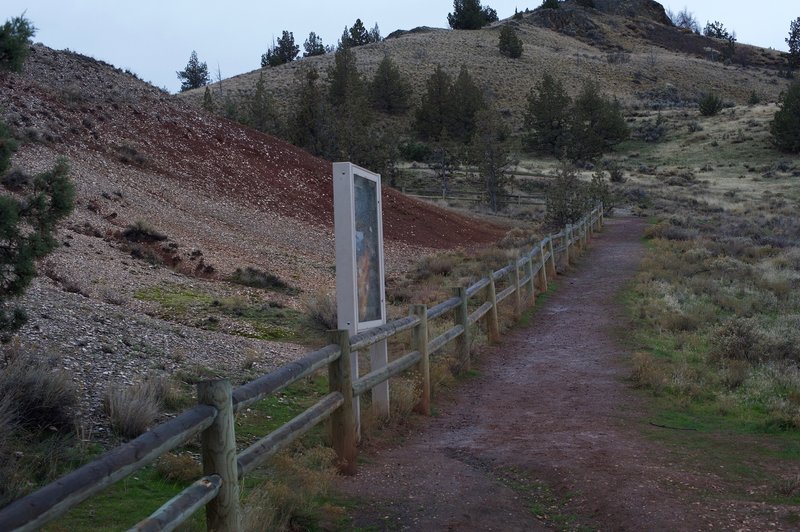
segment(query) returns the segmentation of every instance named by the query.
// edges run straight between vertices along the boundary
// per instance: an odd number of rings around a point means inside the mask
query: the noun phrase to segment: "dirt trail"
[[[647,423],[625,378],[630,373],[625,364],[629,356],[616,339],[627,318],[615,296],[635,272],[644,250],[640,240],[644,223],[634,218],[611,219],[575,269],[558,277],[559,290],[536,313],[529,327],[506,336],[501,346],[487,350],[479,365],[480,375],[462,387],[454,403],[442,405],[443,411],[398,447],[369,454],[356,477],[340,481],[342,491],[366,501],[358,510],[354,526],[394,530],[544,530],[579,527],[607,530],[682,530],[750,528],[723,508],[700,507],[692,493],[714,491],[707,478],[669,463],[658,445],[643,438],[640,426]]]

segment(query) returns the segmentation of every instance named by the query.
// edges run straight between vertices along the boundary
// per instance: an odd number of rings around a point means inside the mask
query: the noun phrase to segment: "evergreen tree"
[[[345,26],[342,37],[339,43],[340,47],[355,47],[377,42],[382,40],[377,22],[372,29],[368,31],[361,20],[357,19],[352,28]]]
[[[560,228],[578,221],[588,209],[587,188],[579,179],[576,169],[567,162],[562,162],[555,177],[548,187],[545,195],[547,220],[551,226]]]
[[[467,143],[471,140],[476,129],[478,111],[485,108],[485,103],[482,92],[477,86],[471,76],[466,66],[462,66],[459,74],[452,86],[449,97],[447,123],[450,137],[463,143]]]
[[[214,112],[215,107],[211,91],[209,86],[206,86],[203,99],[202,108],[209,112]]]
[[[275,112],[275,106],[273,101],[266,89],[263,72],[262,72],[256,85],[254,93],[249,100],[247,110],[246,124],[260,132],[274,134],[278,132],[277,116]]]
[[[523,44],[516,32],[511,26],[504,26],[500,33],[498,46],[501,54],[511,58],[519,58],[522,54],[523,48]]]
[[[372,144],[370,139],[373,116],[371,112],[365,83],[357,68],[353,51],[350,47],[345,46],[338,49],[334,57],[334,64],[328,71],[329,88],[328,97],[332,110],[332,136],[328,156],[359,163],[368,159]]]
[[[309,35],[308,39],[305,41],[303,46],[305,51],[304,52],[303,57],[310,57],[314,56],[323,55],[326,53],[326,49],[322,41],[321,37],[317,36],[312,30]]]
[[[400,72],[396,65],[387,54],[378,66],[370,86],[371,97],[374,107],[379,111],[394,115],[404,113],[410,106],[411,87]]]
[[[545,9],[559,9],[560,7],[558,0],[544,0],[541,7]]]
[[[185,69],[177,72],[178,79],[181,80],[181,92],[202,87],[210,83],[211,79],[208,70],[207,63],[198,61],[197,53],[193,49],[189,60]]]
[[[376,23],[373,28],[369,32],[369,39],[370,43],[375,43],[380,42],[384,39],[381,36],[380,30],[378,24]]]
[[[569,111],[572,103],[561,82],[552,77],[549,73],[545,73],[543,77],[527,95],[527,106],[524,117],[524,128],[526,132],[526,143],[529,149],[553,155],[559,156],[567,144],[569,135],[568,131]]]
[[[448,22],[451,28],[472,30],[479,29],[489,24],[498,20],[497,14],[495,10],[488,6],[484,7],[481,6],[480,0],[454,0],[454,12],[448,14]]]
[[[510,171],[514,163],[510,156],[510,152],[506,144],[506,140],[509,134],[507,128],[502,122],[497,113],[488,109],[481,109],[477,114],[477,127],[470,145],[470,154],[472,162],[477,166],[479,174],[477,180],[487,195],[487,204],[494,213],[498,212],[502,206],[501,195],[506,193],[507,187],[513,182],[514,176]]]
[[[56,247],[55,228],[57,222],[69,214],[73,208],[74,188],[68,179],[69,168],[65,159],[60,159],[51,171],[40,174],[34,178],[30,193],[22,197],[0,196],[0,339],[8,341],[8,335],[20,327],[25,321],[25,312],[12,304],[12,300],[23,294],[32,279],[36,275],[35,262],[49,253]],[[10,141],[8,129],[0,122],[0,168],[3,172],[8,168],[10,154],[15,145]]]
[[[796,68],[800,67],[800,17],[791,22],[790,27],[789,35],[785,40],[789,49],[789,54],[788,54],[790,66],[792,68]]]
[[[261,67],[264,68],[268,66],[277,66],[291,62],[296,58],[299,53],[300,47],[295,44],[293,33],[288,31],[284,30],[281,36],[273,46],[268,49],[266,53],[261,56]]]
[[[329,98],[331,104],[335,107],[342,105],[349,99],[355,98],[360,99],[364,96],[365,90],[365,84],[357,68],[355,55],[351,48],[346,46],[338,49],[334,56],[334,65],[328,70]]]
[[[574,160],[590,160],[600,155],[629,136],[629,131],[618,102],[609,100],[600,93],[598,88],[594,83],[590,82],[585,84],[575,103],[571,116],[570,141],[567,151],[569,156]]]
[[[0,29],[0,70],[12,71],[16,72],[21,70],[29,51],[29,45],[31,39],[35,33],[36,29],[29,20],[22,15],[6,21]]]
[[[775,113],[774,118],[770,126],[770,131],[772,135],[774,144],[781,150],[792,153],[800,153],[800,81],[795,81],[781,97],[779,105],[779,110]]]
[[[294,92],[297,96],[293,107],[289,114],[288,123],[288,137],[292,143],[307,150],[316,155],[324,155],[326,151],[326,141],[329,135],[327,126],[330,110],[327,106],[322,89],[319,84],[319,75],[316,69],[312,67],[305,70],[301,70],[296,73]]]
[[[13,138],[9,129],[1,120],[0,122],[0,176],[4,175],[10,166],[11,157],[18,147],[17,143]]]
[[[416,114],[415,129],[424,140],[439,140],[448,128],[452,106],[450,101],[452,85],[452,79],[439,64],[435,71],[426,82],[426,92],[423,96]]]
[[[350,37],[350,46],[358,46],[365,45],[370,43],[370,36],[363,23],[360,19],[357,19],[353,26],[349,31]]]

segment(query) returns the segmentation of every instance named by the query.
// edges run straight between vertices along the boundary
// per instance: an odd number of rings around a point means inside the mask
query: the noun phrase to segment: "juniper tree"
[[[785,40],[788,46],[789,50],[788,56],[791,69],[800,67],[800,17],[799,17],[790,23],[790,28],[789,35]]]
[[[618,101],[608,99],[601,94],[597,86],[591,82],[587,82],[574,102],[574,108],[571,113],[570,141],[566,153],[574,160],[592,160],[620,142],[628,138],[629,132]]]
[[[352,28],[345,27],[340,42],[340,47],[355,47],[381,41],[380,31],[377,22],[372,29],[368,31],[361,20],[357,19]]]
[[[208,112],[212,112],[215,110],[215,106],[210,88],[206,86],[203,99],[202,108]]]
[[[319,83],[319,73],[314,67],[296,72],[295,87],[296,100],[289,114],[287,127],[289,139],[292,143],[307,150],[316,155],[325,155],[326,145],[329,136],[328,125],[330,111]]]
[[[24,14],[6,21],[0,29],[0,70],[15,71],[20,71],[27,57],[29,50],[29,44],[31,39],[35,33],[36,29]]]
[[[14,298],[22,295],[36,273],[35,262],[49,253],[56,247],[55,230],[57,222],[69,214],[73,208],[74,188],[68,178],[69,168],[65,159],[60,159],[52,170],[35,176],[29,190],[20,190],[16,197],[0,195],[0,339],[6,341],[11,333],[20,327],[25,321],[25,312],[13,303]],[[11,154],[16,148],[5,125],[0,122],[0,176],[8,169]]]
[[[495,111],[487,109],[480,109],[476,116],[477,126],[470,144],[470,161],[478,167],[477,181],[487,195],[487,203],[492,212],[497,212],[503,206],[500,197],[513,181],[514,177],[510,170],[514,163],[511,157],[506,141],[509,134],[507,128]]]
[[[542,79],[532,88],[527,97],[527,104],[524,116],[525,141],[529,149],[553,155],[560,156],[562,151],[567,146],[569,135],[569,110],[572,104],[571,100],[561,82],[553,77],[549,73],[545,73]]]
[[[426,82],[426,91],[423,95],[419,106],[416,112],[416,119],[414,125],[416,131],[424,140],[439,140],[447,130],[452,106],[451,101],[452,79],[444,70],[440,64]]]
[[[449,97],[447,124],[450,137],[463,143],[470,141],[476,129],[476,119],[478,111],[485,108],[485,101],[482,92],[475,83],[466,66],[462,66],[459,74],[452,86]]]
[[[450,27],[454,29],[461,29],[472,30],[479,29],[499,19],[495,10],[488,6],[481,6],[480,0],[453,0],[454,11],[447,16]]]
[[[399,114],[408,110],[410,103],[411,87],[391,58],[387,55],[380,63],[370,85],[370,93],[373,105],[377,110],[389,114]]]
[[[774,118],[770,126],[770,131],[772,135],[774,144],[781,150],[792,153],[800,153],[800,82],[795,81],[781,97],[779,104],[779,110],[775,113]]]
[[[202,87],[210,83],[211,79],[208,70],[207,64],[199,61],[196,51],[193,50],[185,69],[177,72],[178,79],[181,80],[181,92]]]
[[[357,68],[354,52],[348,45],[337,49],[334,58],[334,64],[328,71],[329,90],[328,97],[332,112],[332,128],[331,145],[327,157],[336,157],[357,162],[367,160],[371,147],[370,130],[373,119],[369,104],[366,84]]]
[[[266,88],[263,71],[260,75],[253,94],[248,101],[246,121],[247,125],[261,132],[275,134],[278,130],[277,119],[277,115],[275,111],[275,104]]]
[[[316,33],[312,31],[309,36],[304,43],[303,47],[304,51],[303,57],[310,57],[314,56],[323,55],[326,53],[326,49],[323,43],[321,38]]]
[[[264,68],[268,66],[277,66],[291,62],[296,58],[299,53],[300,47],[295,44],[293,33],[288,31],[284,30],[281,37],[268,49],[266,53],[261,56],[261,67]]]
[[[516,32],[511,26],[504,26],[500,33],[498,46],[501,54],[511,58],[519,58],[522,54],[523,48],[523,44]]]

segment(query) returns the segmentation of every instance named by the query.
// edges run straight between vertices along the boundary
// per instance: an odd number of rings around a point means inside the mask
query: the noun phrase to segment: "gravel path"
[[[626,383],[628,355],[616,339],[626,321],[623,308],[614,297],[635,272],[644,251],[640,239],[644,223],[631,217],[611,220],[575,269],[559,277],[559,289],[535,315],[530,326],[506,336],[502,345],[488,350],[478,365],[481,375],[462,387],[454,403],[442,406],[443,412],[398,447],[367,454],[357,476],[340,480],[340,490],[365,502],[359,505],[354,526],[393,530],[521,530],[562,529],[639,530],[762,529],[767,526],[745,508],[699,498],[696,494],[713,492],[713,478],[669,462],[659,445],[642,437],[642,425],[647,423],[635,396]]]

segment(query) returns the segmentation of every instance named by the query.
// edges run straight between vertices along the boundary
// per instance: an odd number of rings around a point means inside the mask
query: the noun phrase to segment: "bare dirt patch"
[[[573,271],[560,276],[558,292],[536,312],[529,327],[511,333],[501,345],[486,352],[479,366],[480,375],[466,383],[455,401],[442,407],[442,413],[400,446],[369,453],[357,476],[340,480],[341,491],[363,502],[355,513],[354,526],[422,530],[528,530],[545,529],[696,530],[707,528],[730,530],[781,529],[774,515],[779,509],[724,498],[725,480],[713,472],[693,468],[660,445],[644,437],[643,428],[648,426],[646,406],[626,382],[628,354],[617,339],[627,319],[616,295],[636,270],[643,253],[641,220],[627,218],[610,221],[590,252]]]

